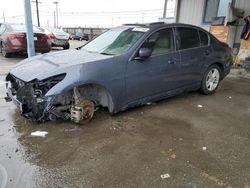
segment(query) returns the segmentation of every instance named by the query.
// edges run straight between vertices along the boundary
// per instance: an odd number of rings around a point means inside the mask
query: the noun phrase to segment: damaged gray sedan
[[[173,96],[185,91],[198,90],[205,94],[210,94],[214,93],[218,86],[220,81],[230,72],[232,62],[231,57],[231,50],[228,45],[219,41],[203,29],[194,26],[181,24],[167,24],[160,22],[148,24],[128,24],[109,30],[80,48],[58,52],[39,55],[22,61],[13,69],[9,73],[6,78],[7,94],[6,100],[14,102],[20,110],[23,116],[37,122],[41,122],[60,119],[67,120],[71,120],[77,123],[84,123],[90,120],[93,116],[95,111],[100,107],[108,108],[110,113],[116,113],[132,107]]]

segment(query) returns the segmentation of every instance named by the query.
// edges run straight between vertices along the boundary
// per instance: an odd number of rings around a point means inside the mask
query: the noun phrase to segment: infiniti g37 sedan
[[[22,115],[36,122],[41,122],[60,119],[67,120],[71,120],[77,123],[84,123],[90,120],[98,107],[107,107],[110,113],[116,113],[132,107],[163,99],[187,91],[199,90],[204,94],[213,94],[219,85],[220,81],[230,72],[232,62],[231,57],[231,50],[227,44],[220,42],[213,36],[206,31],[198,27],[184,24],[166,24],[161,22],[146,24],[128,24],[114,28],[105,32],[98,37],[81,47],[64,51],[40,55],[26,59],[21,62],[14,68],[9,73],[6,78],[7,94],[6,100],[14,102],[20,110]]]

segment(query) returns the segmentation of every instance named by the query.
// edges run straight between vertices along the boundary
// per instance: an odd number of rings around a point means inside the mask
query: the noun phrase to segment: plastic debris
[[[176,158],[176,154],[174,154],[170,155],[171,158],[174,159]]]
[[[34,131],[36,132],[32,132],[31,135],[32,136],[44,137],[49,133],[45,131]]]
[[[2,122],[6,120],[4,118],[0,118],[0,122]]]
[[[203,106],[199,104],[200,105],[197,105],[198,108],[202,108]]]
[[[168,173],[160,175],[161,178],[163,179],[170,178],[170,175]]]
[[[232,99],[232,97],[230,96],[227,98]]]
[[[65,128],[64,131],[69,132],[73,132],[82,130],[80,129],[82,128],[75,127],[73,128]]]
[[[207,147],[202,147],[202,150],[205,150],[203,151],[207,150]]]
[[[151,105],[153,103],[149,102],[147,103],[145,104],[147,105]]]

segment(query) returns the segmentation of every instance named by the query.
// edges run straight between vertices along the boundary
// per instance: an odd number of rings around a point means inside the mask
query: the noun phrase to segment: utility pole
[[[56,29],[56,12],[54,10],[54,26]]]
[[[57,29],[59,25],[58,22],[58,3],[60,2],[57,1],[52,2],[55,4],[56,8],[56,27]]]
[[[37,21],[38,27],[40,27],[40,23],[39,14],[39,8],[38,3],[42,3],[37,1],[39,0],[34,0],[36,1],[31,1],[35,3],[36,3],[36,7],[37,17]]]
[[[165,0],[164,5],[163,18],[166,18],[167,8],[168,0]]]
[[[32,16],[31,11],[31,7],[30,0],[25,0],[23,1],[24,3],[24,11],[25,17],[26,31],[27,45],[28,57],[31,57],[35,55],[34,40],[33,31]]]
[[[3,22],[5,22],[5,12],[3,10]]]

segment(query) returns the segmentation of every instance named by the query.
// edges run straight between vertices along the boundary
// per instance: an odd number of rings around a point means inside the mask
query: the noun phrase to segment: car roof
[[[128,23],[129,24],[123,24],[123,26],[134,27],[138,26],[139,27],[146,27],[150,29],[152,29],[163,28],[167,26],[172,27],[188,27],[197,29],[207,32],[207,31],[200,27],[194,25],[181,23],[174,23],[158,22],[150,22],[152,23],[147,23],[143,24],[139,23],[132,24]]]

